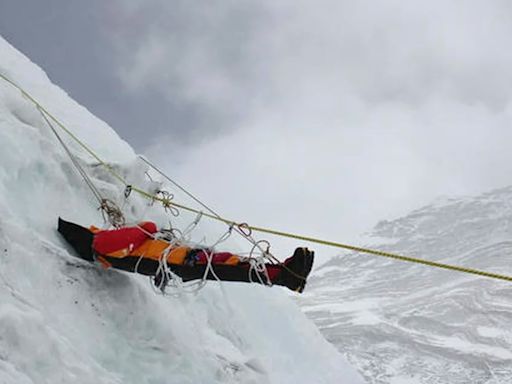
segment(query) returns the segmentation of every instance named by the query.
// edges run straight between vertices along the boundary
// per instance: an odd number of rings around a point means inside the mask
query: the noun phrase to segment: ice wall
[[[69,249],[56,232],[57,216],[86,225],[101,224],[96,202],[70,163],[64,152],[34,106],[12,87],[0,80],[0,383],[138,383],[361,383],[360,377],[305,317],[282,289],[245,284],[210,284],[196,295],[162,296],[154,293],[146,278],[90,265],[72,256]],[[0,37],[0,72],[12,79],[38,99],[46,108],[128,179],[144,184],[144,171],[137,163],[133,150],[109,127],[71,99],[66,93],[51,83],[43,71]],[[122,196],[123,189],[73,142],[68,140],[69,145],[104,194],[114,198]],[[160,214],[140,201],[122,202],[130,219],[146,214],[158,221]]]

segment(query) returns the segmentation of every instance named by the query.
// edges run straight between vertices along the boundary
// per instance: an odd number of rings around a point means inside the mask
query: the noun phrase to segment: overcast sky
[[[392,219],[443,195],[473,194],[511,184],[512,167],[512,52],[509,41],[512,34],[512,3],[507,0],[465,1],[369,0],[194,1],[158,0],[151,1],[5,0],[0,3],[0,34],[47,71],[51,79],[111,126],[139,152],[144,153],[214,206],[233,219],[348,242],[382,219]],[[336,251],[321,250],[329,255]]]

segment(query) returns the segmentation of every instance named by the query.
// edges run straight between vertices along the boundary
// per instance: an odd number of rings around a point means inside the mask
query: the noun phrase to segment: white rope
[[[174,235],[176,229],[172,228],[168,231],[163,232],[161,231],[154,234],[149,232],[139,225],[137,223],[136,227],[148,236],[155,240],[161,240],[169,243],[159,259],[159,264],[155,276],[162,276],[162,277],[158,286],[154,285],[160,290],[160,293],[165,294],[166,287],[170,285],[175,287],[179,293],[189,293],[183,283],[182,279],[174,273],[168,263],[168,257],[173,249],[188,242],[187,240],[189,235],[196,227],[202,217],[202,214],[198,214],[195,220],[183,231],[177,231],[180,235],[179,237]],[[135,268],[135,272],[137,272],[141,261],[144,257],[142,254],[137,261]],[[198,288],[193,291],[199,291],[204,284]],[[170,234],[173,238],[169,238]]]
[[[181,279],[177,280],[179,285],[178,288],[181,289],[181,292],[197,294],[207,283],[207,277],[209,273],[222,285],[221,279],[217,275],[214,270],[213,265],[213,256],[215,252],[215,247],[229,238],[231,234],[231,230],[229,230],[221,235],[219,239],[211,246],[200,250],[205,254],[206,258],[206,266],[205,271],[201,280],[191,283],[186,286],[183,283]],[[202,216],[201,212],[196,218],[192,224],[184,231],[183,237],[187,236],[197,225]],[[176,276],[169,267],[169,269],[174,279]],[[167,257],[165,257],[165,265],[167,268]]]
[[[45,121],[52,131],[67,154],[75,168],[82,177],[84,181],[100,204],[99,209],[101,210],[104,221],[109,223],[113,226],[117,228],[125,225],[125,219],[122,212],[115,202],[102,196],[99,190],[95,185],[92,180],[68,147],[46,115],[46,113],[37,105],[36,107]]]
[[[265,262],[265,252],[258,257],[254,256],[254,253],[257,247],[260,251],[262,248],[258,244],[267,244],[267,252],[271,245],[265,240],[260,240],[254,245],[249,254],[249,262],[250,266],[249,271],[249,279],[251,283],[253,282],[252,277],[252,272],[254,271],[259,281],[262,285],[273,286],[270,278],[268,272]],[[265,282],[261,275],[265,278]]]
[[[174,237],[172,240],[167,237],[162,237],[162,231],[155,234],[149,232],[139,225],[136,225],[139,230],[155,240],[161,240],[170,243],[163,252],[159,260],[159,264],[155,276],[162,276],[159,285],[154,285],[162,294],[166,294],[166,288],[172,286],[179,295],[182,293],[198,293],[207,283],[208,274],[211,274],[218,282],[222,284],[221,280],[215,272],[214,268],[213,259],[215,252],[215,247],[224,242],[232,235],[232,227],[222,234],[216,242],[209,247],[202,248],[199,252],[203,252],[206,258],[206,267],[201,280],[185,285],[181,278],[173,272],[171,267],[168,262],[168,256],[176,247],[187,243],[186,239],[198,224],[203,214],[199,214],[196,218],[184,231],[180,233],[180,237]],[[137,272],[141,261],[145,257],[142,254],[137,261],[134,272]],[[168,233],[172,233],[172,229]]]
[[[211,246],[205,247],[202,251],[206,257],[206,267],[201,280],[185,285],[181,278],[173,272],[168,262],[168,258],[173,249],[183,244],[190,243],[189,236],[201,220],[203,213],[199,212],[195,219],[181,232],[170,225],[170,230],[164,233],[161,231],[155,234],[148,232],[137,223],[136,227],[148,236],[155,240],[162,240],[169,243],[159,259],[159,263],[155,276],[162,276],[159,285],[154,285],[162,294],[166,294],[166,287],[173,286],[179,294],[184,293],[198,293],[207,283],[207,278],[210,273],[221,285],[221,280],[215,272],[213,262],[213,256],[215,252],[215,247],[224,242],[231,236],[233,229],[252,244],[252,248],[245,261],[249,263],[248,278],[252,282],[253,271],[262,285],[271,286],[272,284],[265,263],[266,258],[271,261],[270,245],[266,240],[256,241],[249,232],[245,232],[243,225],[229,225],[228,230],[220,236],[218,240]],[[101,198],[98,190],[98,195],[101,199],[101,207],[108,217],[111,224],[118,228],[125,225],[125,221],[119,208],[112,201]],[[171,204],[174,194],[160,189],[155,193],[170,203],[164,205],[164,209],[173,216],[179,216],[179,211]],[[145,159],[141,157],[147,164],[216,216],[220,217],[217,213],[200,201]],[[140,255],[134,267],[136,274],[145,255]],[[131,192],[129,184],[124,191],[125,204]],[[85,180],[90,180],[85,172],[81,173]],[[93,191],[97,190],[91,180],[90,185]],[[267,245],[266,250],[262,248],[262,243]],[[255,256],[256,250],[260,252],[260,256]],[[62,140],[58,137],[64,147],[68,151]],[[72,153],[68,152],[72,159]],[[52,127],[53,132],[58,135]],[[81,169],[78,164],[77,169]]]
[[[213,256],[215,252],[215,247],[224,242],[231,236],[232,232],[232,227],[228,227],[230,228],[222,235],[220,237],[210,248],[210,253],[204,251],[206,256],[207,261],[205,271],[202,280],[203,283],[206,284],[208,274],[210,271],[213,277],[219,282],[221,282],[220,278],[216,274],[213,267]]]
[[[170,177],[157,167],[154,164],[144,157],[139,155],[138,157],[150,167],[152,168],[159,174],[174,185],[184,193],[204,208],[210,213],[220,219],[223,219],[219,214],[195,196],[188,191],[182,186]],[[269,247],[264,251],[259,245],[260,242],[256,241],[252,236],[250,232],[246,233],[239,227],[235,225],[235,231],[241,236],[248,241],[254,246],[258,248],[262,255],[268,258],[271,263],[277,262],[280,263],[278,259],[270,252]]]

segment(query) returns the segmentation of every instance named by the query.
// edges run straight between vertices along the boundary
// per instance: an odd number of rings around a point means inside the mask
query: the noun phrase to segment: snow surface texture
[[[317,324],[325,335],[366,377],[369,383],[385,383],[508,384],[512,382],[512,285],[506,282],[359,254],[348,254],[332,260],[318,270],[310,282],[309,290],[301,301],[306,312]],[[394,221],[378,223],[372,234],[384,245],[375,244],[375,248],[498,273],[512,275],[512,187],[490,192],[479,197],[441,200]]]
[[[55,231],[58,216],[86,225],[102,223],[95,200],[73,168],[64,152],[34,106],[10,86],[2,82],[0,90],[0,383],[88,383],[180,383],[361,383],[362,379],[333,346],[326,342],[317,329],[303,314],[282,288],[267,288],[254,284],[209,284],[196,295],[160,296],[153,291],[146,278],[90,265],[72,256],[71,251]],[[72,100],[59,88],[51,84],[44,72],[0,38],[0,72],[14,80],[33,95],[101,156],[115,166],[130,182],[143,186],[148,183],[132,149],[110,128]],[[74,143],[68,142],[103,193],[120,201],[123,189]],[[168,217],[158,209],[131,197],[124,204],[129,219],[136,220],[149,217],[163,224]]]

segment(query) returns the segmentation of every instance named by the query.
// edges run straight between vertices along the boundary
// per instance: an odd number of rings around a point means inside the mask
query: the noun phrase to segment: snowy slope
[[[512,285],[504,281],[497,281],[465,274],[387,260],[371,256],[348,254],[334,259],[318,270],[302,303],[307,313],[319,326],[326,337],[338,347],[364,374],[370,383],[438,383],[507,384],[512,382]],[[378,223],[372,234],[376,239],[374,247],[413,256],[505,274],[512,275],[512,187],[493,191],[477,197],[440,200],[397,220]]]
[[[11,87],[1,81],[0,86],[0,383],[153,383],[362,383],[361,379],[338,352],[326,341],[281,288],[267,288],[255,285],[210,283],[198,295],[164,296],[155,294],[145,278],[116,271],[106,271],[74,258],[55,230],[58,216],[84,224],[102,225],[96,202],[69,162],[65,154],[35,108]],[[68,97],[62,90],[52,84],[40,69],[0,38],[0,71],[29,91],[102,157],[108,161],[131,182],[145,185],[144,169],[136,162],[134,151],[110,128]],[[69,143],[104,194],[120,201],[123,191],[112,179],[73,143]],[[164,217],[158,208],[149,208],[138,199],[122,202],[131,221],[147,217],[164,222]]]

